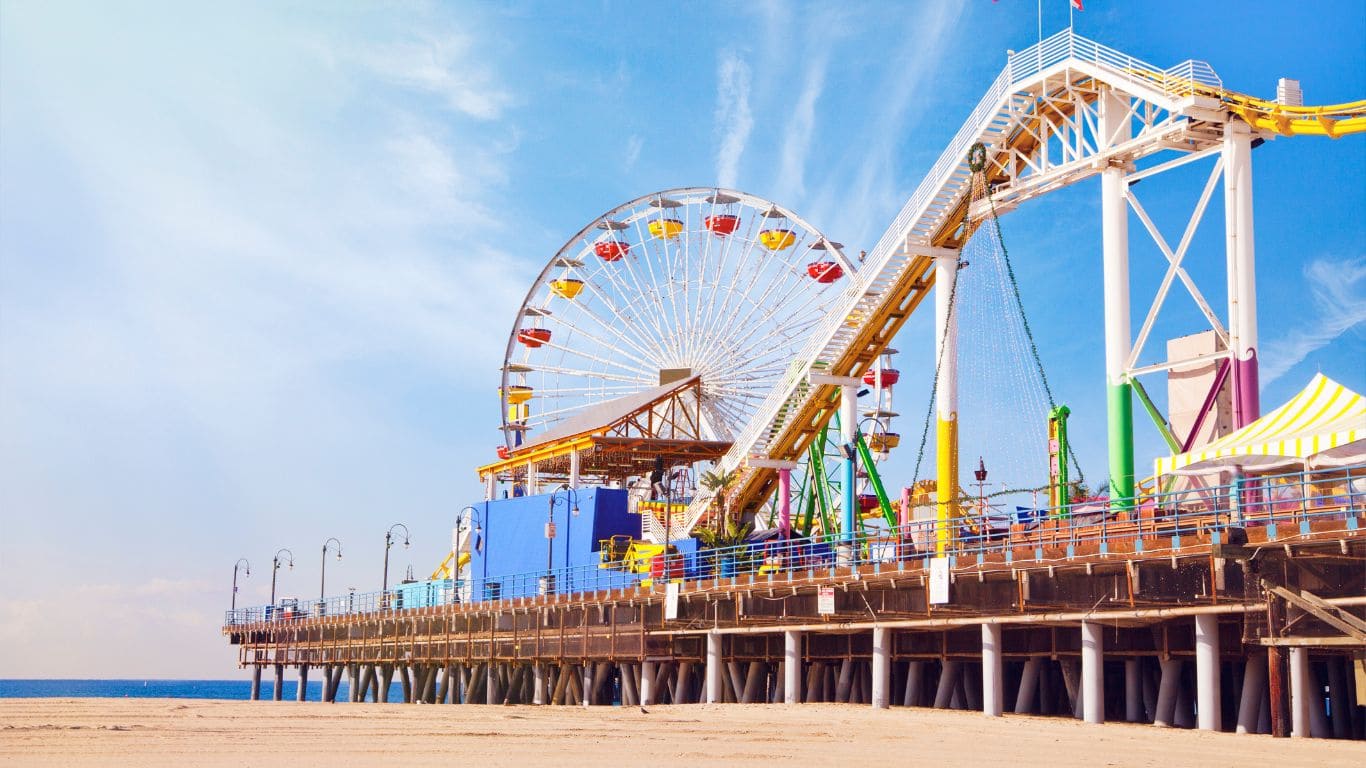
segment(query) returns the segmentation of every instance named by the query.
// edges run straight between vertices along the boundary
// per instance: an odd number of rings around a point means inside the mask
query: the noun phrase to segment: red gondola
[[[738,226],[740,220],[738,216],[731,214],[719,214],[704,218],[704,225],[708,230],[717,235],[724,236],[732,234]]]
[[[518,333],[518,341],[529,348],[537,348],[550,341],[552,334],[551,329],[541,328],[532,328],[528,329],[521,329]]]
[[[859,507],[862,511],[867,512],[879,508],[880,504],[878,497],[874,494],[861,494],[858,498]]]
[[[896,369],[886,368],[881,370],[881,386],[885,388],[895,385],[899,380],[899,371]],[[876,369],[870,369],[863,374],[863,382],[868,385],[873,386],[878,386],[878,378]]]
[[[807,264],[807,272],[810,277],[816,280],[820,283],[827,284],[832,283],[842,277],[844,273],[843,269],[837,262],[831,261],[820,261]]]
[[[594,249],[596,255],[606,262],[614,262],[619,260],[627,254],[630,246],[626,243],[618,241],[603,241],[595,244]]]
[[[510,457],[510,452],[509,448],[505,445],[497,446],[496,453],[499,459],[505,460]]]

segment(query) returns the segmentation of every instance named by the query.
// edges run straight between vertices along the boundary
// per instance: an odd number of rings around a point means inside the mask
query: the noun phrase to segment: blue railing
[[[1256,477],[1214,487],[1195,484],[1180,490],[1149,493],[1132,502],[1078,501],[1063,508],[1019,509],[1007,519],[996,514],[976,516],[973,500],[963,500],[963,513],[947,554],[958,564],[976,564],[999,554],[1010,560],[1023,550],[1028,560],[1041,560],[1045,551],[1065,547],[1067,558],[1080,548],[1105,553],[1118,545],[1133,544],[1136,551],[1175,551],[1198,536],[1225,543],[1228,528],[1265,527],[1268,540],[1309,533],[1316,521],[1341,521],[1343,531],[1356,531],[1358,515],[1366,514],[1366,468],[1366,464],[1324,471]],[[762,541],[689,553],[673,553],[641,563],[637,573],[624,562],[535,571],[477,579],[416,582],[386,590],[227,611],[226,625],[396,611],[475,602],[489,602],[545,595],[574,595],[632,588],[659,581],[702,582],[720,580],[755,583],[834,573],[848,567],[903,570],[923,567],[922,561],[935,556],[936,521],[920,519],[895,528],[871,529],[848,538],[820,536]],[[1144,550],[1144,541],[1159,543]]]

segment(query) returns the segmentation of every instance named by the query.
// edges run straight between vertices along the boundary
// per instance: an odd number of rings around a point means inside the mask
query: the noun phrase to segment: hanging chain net
[[[956,282],[950,291],[950,315],[957,323],[959,474],[964,512],[973,515],[983,514],[1002,523],[1018,506],[1038,508],[1046,505],[1049,479],[1048,415],[1056,404],[1029,325],[1020,290],[982,168],[985,151],[977,144],[968,158],[973,171],[969,210],[980,210],[984,200],[987,212],[964,225],[973,233],[961,249]],[[938,393],[932,385],[914,477],[918,480],[932,471],[925,461]],[[988,480],[980,486],[973,474],[984,465]],[[1083,478],[1074,456],[1070,457],[1076,480]],[[936,360],[936,386],[944,360]]]

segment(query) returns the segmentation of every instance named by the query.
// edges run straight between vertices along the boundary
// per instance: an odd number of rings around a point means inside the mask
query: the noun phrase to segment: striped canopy
[[[1156,459],[1155,474],[1197,474],[1221,467],[1241,466],[1250,469],[1266,470],[1289,466],[1318,465],[1341,465],[1366,458],[1366,398],[1322,374],[1317,374],[1304,389],[1285,404],[1252,423],[1190,452]]]

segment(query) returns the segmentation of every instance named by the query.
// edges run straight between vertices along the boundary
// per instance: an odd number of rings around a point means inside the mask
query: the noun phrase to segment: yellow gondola
[[[868,435],[868,447],[874,452],[881,453],[889,451],[894,448],[899,447],[901,436],[897,433],[885,432],[887,433],[875,433]]]
[[[674,239],[678,237],[683,230],[684,226],[682,220],[671,218],[663,218],[649,222],[648,229],[653,237],[663,239]]]
[[[510,385],[505,391],[507,402],[514,405],[524,403],[530,400],[533,395],[533,388],[525,385]]]
[[[793,231],[785,229],[774,229],[761,232],[760,236],[760,240],[764,247],[770,250],[783,250],[792,246],[795,242],[796,236]]]
[[[565,278],[550,281],[550,289],[552,293],[563,298],[573,300],[582,292],[584,284],[582,280],[570,278]]]

